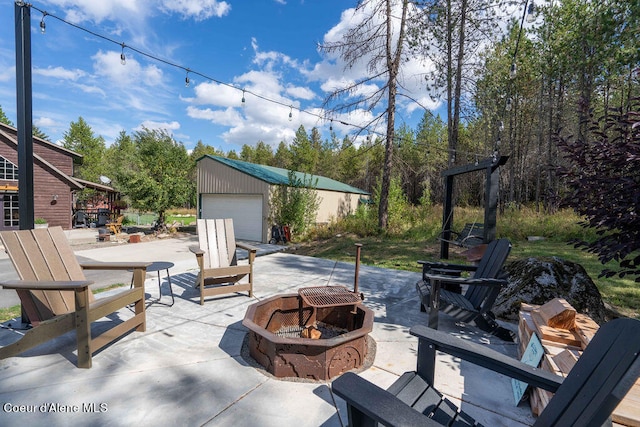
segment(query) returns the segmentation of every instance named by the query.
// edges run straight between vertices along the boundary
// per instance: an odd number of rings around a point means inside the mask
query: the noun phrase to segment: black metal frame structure
[[[451,168],[444,171],[440,174],[444,177],[445,192],[445,196],[443,208],[443,232],[440,251],[440,258],[444,259],[448,259],[449,253],[449,240],[451,240],[451,231],[453,223],[453,192],[454,178],[459,175],[482,170],[485,170],[486,176],[484,202],[484,223],[483,242],[487,243],[495,239],[496,233],[496,221],[499,181],[499,173],[498,168],[506,163],[509,157],[497,155],[472,164],[464,165]]]

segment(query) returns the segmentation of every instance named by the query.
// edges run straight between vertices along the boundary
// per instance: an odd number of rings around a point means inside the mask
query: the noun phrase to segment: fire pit
[[[251,305],[247,311],[242,324],[249,329],[249,347],[250,355],[271,374],[279,378],[292,377],[325,380],[335,377],[346,371],[360,367],[365,359],[367,350],[367,334],[372,331],[374,315],[372,311],[361,304],[321,307],[310,306],[297,294],[287,294],[270,298]],[[310,338],[319,336],[319,339]]]

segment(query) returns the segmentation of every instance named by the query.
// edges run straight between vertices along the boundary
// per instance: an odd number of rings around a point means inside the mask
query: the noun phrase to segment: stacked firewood
[[[522,304],[519,317],[519,355],[522,356],[528,344],[532,334],[536,333],[544,349],[544,354],[541,364],[542,368],[562,376],[566,377],[600,326],[589,317],[579,313],[564,299],[556,298],[541,306]],[[553,393],[534,387],[530,394],[530,402],[533,414],[537,416],[541,413],[553,395]]]
[[[588,316],[579,313],[564,299],[556,298],[541,306],[531,305],[523,303],[519,314],[519,326],[518,330],[519,344],[518,350],[521,358],[526,349],[532,334],[536,333],[544,349],[544,353],[540,367],[546,370],[557,374],[566,377],[577,361],[599,328],[599,325]],[[627,395],[620,403],[612,415],[614,425],[640,426],[640,379]],[[532,388],[529,395],[532,413],[537,416],[542,412],[554,394],[538,388]]]

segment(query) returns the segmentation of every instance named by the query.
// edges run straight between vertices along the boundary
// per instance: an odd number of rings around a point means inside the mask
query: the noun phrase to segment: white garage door
[[[206,219],[227,218],[233,218],[236,239],[254,241],[262,241],[262,229],[263,225],[262,204],[262,195],[217,194],[204,194],[202,197],[202,218]]]

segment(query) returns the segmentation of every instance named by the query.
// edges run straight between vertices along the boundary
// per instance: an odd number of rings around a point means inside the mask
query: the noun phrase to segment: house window
[[[18,180],[18,167],[14,164],[6,159],[0,155],[0,179],[7,180]]]
[[[18,194],[5,194],[3,197],[3,211],[4,215],[3,220],[3,227],[19,227],[19,213]]]

